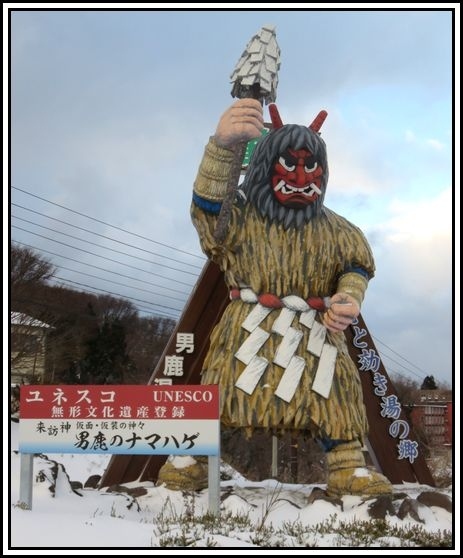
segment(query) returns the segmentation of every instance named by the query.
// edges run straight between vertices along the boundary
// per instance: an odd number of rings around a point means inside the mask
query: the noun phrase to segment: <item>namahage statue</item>
[[[362,450],[367,430],[367,421],[358,371],[348,352],[344,331],[358,315],[369,280],[374,275],[374,262],[370,248],[362,232],[347,220],[324,206],[328,176],[326,145],[318,132],[327,114],[323,110],[310,126],[283,125],[275,105],[269,105],[274,129],[257,143],[244,180],[237,193],[224,239],[218,243],[215,233],[219,212],[225,196],[236,143],[259,137],[264,126],[262,105],[255,99],[242,99],[235,102],[221,117],[215,133],[206,147],[194,186],[191,216],[198,233],[203,251],[223,270],[231,300],[210,339],[210,348],[203,365],[202,384],[220,384],[221,422],[223,426],[248,430],[265,429],[271,432],[296,431],[316,438],[325,449],[328,470],[327,491],[330,496],[388,494],[393,490],[387,478],[366,466]]]

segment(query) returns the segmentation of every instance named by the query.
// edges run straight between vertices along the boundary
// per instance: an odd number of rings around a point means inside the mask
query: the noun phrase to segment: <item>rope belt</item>
[[[246,286],[245,288],[231,288],[229,295],[231,300],[241,300],[247,303],[256,304],[258,303],[265,307],[274,309],[285,308],[298,312],[303,312],[314,309],[320,312],[326,311],[330,305],[330,297],[310,297],[306,300],[296,295],[289,295],[282,298],[270,293],[266,293],[258,295]]]
[[[260,353],[261,348],[265,354],[266,343],[272,334],[280,336],[281,340],[274,353],[271,357],[272,363],[284,370],[274,395],[289,403],[297,390],[306,365],[305,359],[295,354],[304,336],[304,329],[309,330],[308,342],[305,349],[320,360],[310,389],[328,399],[334,373],[337,353],[337,348],[325,341],[327,331],[324,325],[315,319],[317,312],[322,312],[329,308],[331,298],[311,297],[306,300],[296,295],[289,295],[281,298],[270,293],[258,295],[249,287],[230,289],[230,299],[256,305],[242,322],[241,328],[250,333],[233,356],[246,366],[235,382],[235,386],[250,395],[254,392],[270,361]],[[277,318],[263,329],[262,324],[274,309],[280,309]]]

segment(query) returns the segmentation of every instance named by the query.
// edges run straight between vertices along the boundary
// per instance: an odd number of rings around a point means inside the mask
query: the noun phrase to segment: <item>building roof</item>
[[[21,325],[25,326],[43,328],[47,329],[51,327],[50,325],[25,314],[17,312],[10,312],[10,324]]]
[[[453,395],[451,390],[437,389],[433,390],[417,390],[414,397],[415,404],[439,404],[453,401]]]

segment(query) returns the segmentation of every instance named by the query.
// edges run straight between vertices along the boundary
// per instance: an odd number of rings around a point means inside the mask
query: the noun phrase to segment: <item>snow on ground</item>
[[[311,492],[324,486],[283,484],[271,479],[261,482],[250,482],[226,466],[224,470],[232,471],[231,480],[221,481],[221,527],[192,525],[184,519],[205,514],[208,508],[208,490],[190,494],[153,486],[150,482],[126,484],[126,488],[145,487],[146,493],[136,497],[126,493],[112,493],[102,490],[86,488],[73,491],[68,479],[85,483],[89,476],[102,473],[109,459],[107,455],[78,455],[66,454],[34,457],[33,510],[25,510],[18,506],[20,458],[17,452],[17,423],[12,423],[11,436],[11,539],[8,553],[27,554],[29,550],[45,548],[85,549],[97,547],[100,555],[103,549],[112,549],[107,554],[117,554],[116,548],[147,549],[136,553],[152,553],[154,548],[182,546],[168,543],[183,536],[184,546],[192,546],[224,548],[311,546],[321,548],[343,547],[344,553],[352,543],[346,544],[338,533],[330,532],[326,525],[334,527],[341,521],[357,523],[372,520],[367,511],[371,503],[352,496],[342,497],[343,508],[323,499],[308,503],[307,499]],[[387,515],[386,520],[391,525],[421,529],[434,533],[452,530],[452,514],[441,507],[424,505],[418,509],[419,521],[407,516],[402,520],[395,515]],[[394,486],[396,493],[407,493],[412,499],[425,490],[434,490],[418,483]],[[373,546],[400,547],[400,539],[390,536],[385,539],[378,537]],[[56,481],[55,495],[50,490],[54,464]],[[324,522],[325,528],[310,529]],[[233,515],[242,518],[237,522],[230,519]],[[451,496],[451,490],[442,491]]]

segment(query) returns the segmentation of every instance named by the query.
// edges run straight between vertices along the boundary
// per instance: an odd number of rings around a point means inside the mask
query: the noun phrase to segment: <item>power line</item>
[[[49,303],[40,302],[36,300],[28,298],[24,298],[12,297],[12,301],[19,303],[26,303],[44,307],[48,310],[53,310],[61,312],[63,311],[63,308]],[[81,312],[75,312],[74,315],[79,316],[86,319],[95,320],[101,320],[101,316],[98,316],[87,313]],[[154,313],[151,311],[145,313],[148,313],[152,316],[159,318],[164,318],[168,316],[162,314]],[[170,338],[170,334],[163,334],[157,333],[153,336],[158,337]],[[134,305],[137,310],[140,308]],[[93,295],[93,293],[85,293],[89,294]]]
[[[137,302],[141,302],[144,304],[148,304],[151,306],[158,306],[174,312],[181,312],[182,310],[178,308],[172,308],[172,306],[167,306],[164,304],[159,304],[156,302],[150,302],[149,300],[145,300],[126,295],[122,295],[119,293],[115,293],[111,291],[107,291],[106,289],[101,289],[92,285],[88,285],[84,283],[80,283],[71,279],[67,279],[64,277],[60,277],[56,274],[52,279],[56,281],[64,281],[67,283],[71,283],[74,285],[79,285],[79,287],[84,287],[88,289],[93,289],[116,297],[129,299],[130,300],[134,300]]]
[[[11,203],[11,205],[33,213],[54,221],[58,222],[77,229],[114,242],[132,248],[169,260],[201,270],[203,267],[193,264],[192,264],[151,251],[113,238],[73,224],[63,220],[52,217],[40,212],[25,207],[15,203]],[[38,226],[38,224],[21,218],[16,216],[17,218]],[[13,214],[12,217],[15,217]]]
[[[11,215],[15,218],[25,222],[42,228],[49,231],[60,234],[69,238],[100,248],[122,255],[130,257],[138,260],[157,265],[164,268],[183,273],[197,277],[197,273],[180,269],[173,267],[157,262],[136,256],[132,255],[132,254],[120,251],[113,248],[109,248],[82,238],[51,228],[17,216]]]
[[[121,283],[108,279],[100,277],[87,273],[72,269],[63,266],[59,266],[61,270],[66,270],[72,272],[81,274],[96,279],[109,282],[119,286],[121,286],[141,291],[155,296],[159,296],[172,299],[173,300],[185,303],[185,300],[179,298],[164,294],[151,291],[134,286]]]
[[[385,343],[376,337],[372,335],[371,336],[373,339],[389,349],[391,352],[398,356],[406,362],[411,365],[415,368],[420,372],[426,375],[429,375],[419,367],[401,355],[390,347]]]
[[[140,235],[98,219],[85,214],[44,198],[20,188],[13,186],[11,188],[31,196],[71,212],[104,225],[134,236],[173,250],[195,257],[202,260],[204,262],[206,258],[203,256],[199,256],[190,252],[182,250],[160,242],[151,239],[142,235]]]
[[[378,350],[378,351],[383,358],[386,358],[397,364],[405,370],[406,370],[415,376],[423,380],[424,378],[412,370],[406,367],[402,364],[391,357],[385,354]]]
[[[387,368],[388,373],[391,373],[395,375],[410,381],[414,381],[416,380],[411,380],[410,376],[394,368],[392,368],[388,366],[388,370]]]
[[[181,309],[172,308],[168,306],[139,299],[125,295],[121,295],[117,293],[103,289],[64,278],[58,276],[54,276],[53,280],[57,280],[69,283],[103,292],[112,296],[123,298],[150,305],[155,306],[176,312],[180,313]]]
[[[121,265],[152,275],[168,280],[168,281],[178,283],[186,286],[192,289],[192,285],[181,281],[177,279],[173,279],[159,274],[138,268],[111,258],[106,257],[65,243],[29,230],[19,227],[13,224],[12,227],[34,235],[44,239],[49,240],[56,243],[88,254]]]
[[[76,263],[97,269],[104,272],[114,274],[125,278],[152,286],[164,289],[173,292],[179,293],[185,296],[185,291],[159,285],[150,281],[146,281],[135,277],[130,276],[114,271],[97,266],[72,258],[43,249],[34,246],[20,241],[14,240],[15,243],[20,244],[29,248],[49,254],[58,257],[75,262]],[[58,267],[62,267],[61,265]]]

